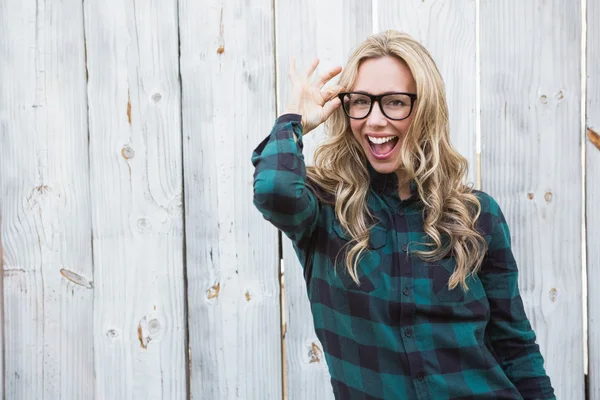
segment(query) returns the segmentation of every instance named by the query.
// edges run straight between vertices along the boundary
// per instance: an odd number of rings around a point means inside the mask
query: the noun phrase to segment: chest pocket
[[[448,303],[463,302],[465,299],[465,293],[460,285],[451,290],[449,289],[448,284],[451,275],[453,274],[456,263],[454,258],[445,258],[437,262],[428,263],[427,266],[430,275],[432,291],[441,302]]]
[[[350,290],[365,292],[370,292],[376,289],[380,285],[381,279],[381,265],[383,258],[382,250],[385,246],[387,242],[387,229],[379,225],[374,226],[370,231],[369,236],[369,248],[362,254],[357,266],[357,272],[360,285],[356,284],[348,272],[346,265],[346,255],[353,245],[349,243],[351,238],[338,221],[334,220],[332,228],[335,234],[329,244],[329,252],[332,262],[328,269],[329,269],[330,284]]]

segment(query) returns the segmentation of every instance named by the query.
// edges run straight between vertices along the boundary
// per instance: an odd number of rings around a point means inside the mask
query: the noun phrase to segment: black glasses
[[[408,118],[411,114],[414,102],[417,98],[417,94],[400,92],[386,93],[379,95],[372,95],[361,92],[343,92],[338,95],[342,103],[342,107],[349,118],[356,119],[364,119],[371,113],[374,103],[378,102],[381,110],[384,116],[392,120],[402,120]]]

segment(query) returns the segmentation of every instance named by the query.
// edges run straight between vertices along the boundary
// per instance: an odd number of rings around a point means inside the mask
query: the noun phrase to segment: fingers
[[[320,60],[317,58],[315,58],[309,67],[306,72],[306,79],[309,80],[316,69],[318,65]]]
[[[320,90],[324,85],[341,72],[342,68],[341,66],[337,66],[332,68],[328,71],[322,75],[314,82],[313,86]],[[293,81],[299,78],[295,63],[295,59],[292,55],[289,59],[289,70],[288,74],[290,79]],[[319,58],[315,58],[307,69],[305,73],[305,77],[307,81],[310,81],[311,77],[315,71],[320,62]]]
[[[332,86],[331,86],[321,90],[321,96],[324,102],[328,101],[339,94],[339,93],[343,91],[343,87],[339,85],[334,85]]]
[[[314,84],[316,88],[320,89],[330,80],[341,72],[342,68],[341,66],[337,66],[332,68],[321,76]]]
[[[341,100],[337,97],[332,100],[326,103],[323,107],[323,120],[325,120],[337,109],[341,106]]]
[[[289,61],[288,73],[290,80],[294,80],[297,76],[298,75],[296,69],[295,61],[295,57],[294,56],[290,56]]]

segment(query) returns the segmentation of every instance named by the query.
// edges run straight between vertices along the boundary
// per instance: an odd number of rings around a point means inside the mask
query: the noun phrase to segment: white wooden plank
[[[88,163],[86,97],[82,1],[46,2],[11,0],[0,5],[0,140],[0,208],[3,252],[5,340],[6,358],[4,397],[10,399],[60,399],[93,398],[94,376],[92,309],[93,305],[91,232]]]
[[[590,129],[587,133],[586,148],[586,183],[587,269],[588,339],[588,359],[589,395],[590,400],[600,400],[600,307],[600,292],[597,285],[600,280],[600,248],[599,244],[600,232],[600,101],[600,49],[600,27],[598,23],[598,16],[600,16],[600,0],[587,0],[587,52],[586,56],[587,82],[587,117],[586,125]]]
[[[298,70],[303,72],[315,57],[319,57],[321,61],[315,76],[335,65],[344,65],[352,48],[357,45],[372,33],[372,15],[371,2],[356,0],[349,1],[335,0],[324,2],[309,0],[300,2],[292,0],[280,0],[277,4],[276,22],[279,106],[283,111],[289,95],[288,62],[290,56],[294,56]],[[330,378],[321,344],[314,333],[313,321],[301,267],[298,262],[290,241],[283,235],[283,256],[285,264],[286,340],[286,373],[288,396],[289,400],[300,399],[332,399],[333,395]],[[325,137],[325,132],[322,126],[308,135],[304,141],[304,153],[307,164],[312,164],[314,150]]]
[[[579,1],[563,0],[501,1],[486,0],[481,2],[481,58],[482,188],[496,198],[502,208],[511,228],[514,252],[520,268],[520,287],[527,314],[535,331],[558,399],[583,399],[583,376],[581,244],[581,172],[580,115],[581,89],[580,73],[581,45],[581,21]]]
[[[90,152],[95,294],[94,305],[96,394],[99,399],[176,399],[186,397],[186,385],[184,291],[180,85],[178,63],[177,1],[173,0],[127,1],[109,0],[105,1],[85,1],[84,6],[87,55],[90,134]]]
[[[217,0],[203,1],[181,0],[180,4],[181,68],[183,91],[183,110],[188,300],[189,304],[189,331],[191,362],[191,397],[197,399],[276,399],[282,396],[281,365],[280,314],[277,233],[252,205],[253,169],[250,159],[252,151],[269,132],[275,117],[273,10],[271,0],[222,2]]]
[[[2,238],[2,212],[0,212],[0,271],[3,271],[0,275],[0,372],[0,392],[4,397],[5,390],[4,386],[5,356],[4,339],[5,341],[4,328],[4,319],[5,315],[4,310],[4,260]]]
[[[425,1],[403,0],[379,0],[378,17],[379,30],[392,29],[407,32],[424,45],[428,50],[436,63],[445,82],[450,124],[451,140],[453,146],[469,161],[469,172],[468,181],[477,184],[476,125],[476,87],[477,83],[476,68],[476,17],[475,0],[431,0]]]

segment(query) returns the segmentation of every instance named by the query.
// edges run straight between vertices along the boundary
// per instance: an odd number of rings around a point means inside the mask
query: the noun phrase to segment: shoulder
[[[498,216],[501,212],[499,204],[494,197],[484,191],[473,189],[472,191],[473,195],[475,195],[479,201],[481,206],[481,212],[489,213]]]
[[[504,218],[499,204],[494,197],[484,191],[472,189],[472,194],[476,196],[480,204],[480,212],[477,221],[477,227],[481,230],[483,234],[491,234],[499,223],[505,223]]]
[[[335,204],[335,196],[331,193],[327,191],[314,179],[312,179],[310,175],[307,175],[306,180],[306,185],[316,196],[320,202],[331,205]],[[307,167],[308,171],[313,167]]]

